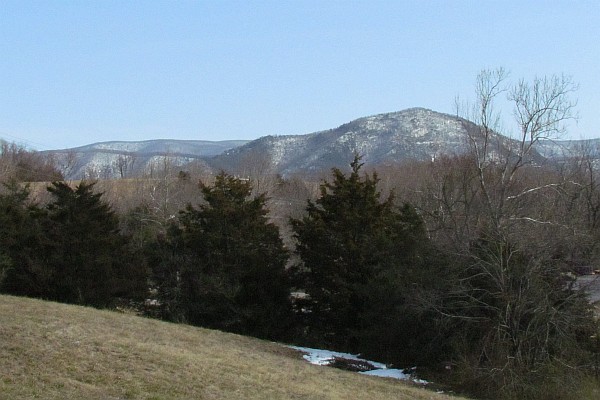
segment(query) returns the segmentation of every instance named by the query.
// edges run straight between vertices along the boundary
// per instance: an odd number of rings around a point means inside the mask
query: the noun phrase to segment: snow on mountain
[[[54,158],[67,179],[105,179],[146,175],[150,175],[164,167],[166,161],[172,166],[181,167],[192,162],[197,162],[208,168],[203,160],[248,142],[242,140],[220,141],[182,140],[150,140],[135,142],[115,141],[98,143],[70,149],[45,151]]]
[[[239,165],[241,159],[247,159],[250,154],[262,154],[270,159],[275,170],[285,175],[301,172],[314,172],[348,165],[355,153],[361,154],[365,163],[374,165],[401,161],[407,159],[430,160],[441,154],[461,154],[467,150],[466,129],[473,124],[463,119],[421,108],[414,108],[403,111],[381,114],[357,119],[334,129],[304,135],[284,136],[267,136],[231,150],[208,162],[219,168]]]
[[[213,142],[203,141],[153,140],[138,142],[104,142],[72,149],[49,151],[58,161],[68,179],[79,179],[83,177],[109,178],[123,176],[124,167],[129,176],[142,174],[154,169],[168,157],[171,165],[184,168],[187,163],[194,162],[214,171],[222,169],[234,173],[240,173],[269,165],[269,170],[286,176],[298,173],[307,174],[329,171],[333,167],[346,168],[357,152],[367,165],[384,165],[410,160],[434,160],[441,155],[459,155],[469,151],[468,133],[477,132],[476,124],[462,118],[422,108],[412,108],[406,110],[363,117],[329,130],[301,135],[275,136],[265,136],[253,141],[233,141]],[[564,153],[564,148],[572,148],[581,141],[565,142],[543,142],[537,148],[540,154],[552,158]],[[514,141],[498,135],[500,145],[498,151],[514,146]],[[543,158],[537,152],[534,157]]]

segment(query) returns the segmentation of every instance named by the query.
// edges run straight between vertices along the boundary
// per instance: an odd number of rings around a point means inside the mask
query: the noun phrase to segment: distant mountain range
[[[43,151],[54,158],[66,179],[104,179],[150,175],[164,167],[166,162],[175,167],[183,167],[191,163],[197,163],[206,168],[210,168],[205,160],[231,149],[246,144],[247,140],[212,141],[194,140],[159,140],[154,140],[130,142],[120,141],[102,142],[75,148]]]
[[[442,155],[462,154],[468,151],[467,133],[476,128],[475,124],[462,118],[421,108],[412,108],[403,111],[381,114],[358,119],[329,130],[301,135],[267,136],[251,141],[233,140],[229,141],[155,140],[136,142],[106,142],[70,149],[45,151],[55,158],[67,179],[129,177],[143,175],[151,175],[165,166],[166,160],[171,167],[185,169],[191,166],[210,169],[238,172],[258,167],[285,176],[298,173],[315,173],[335,167],[345,167],[356,153],[361,154],[365,163],[369,165],[377,165],[395,163],[407,160],[432,160]],[[536,148],[535,158],[556,160],[566,157],[574,150],[582,147],[597,148],[600,144],[599,138],[585,141],[545,141]],[[501,144],[511,146],[511,139],[499,136]]]

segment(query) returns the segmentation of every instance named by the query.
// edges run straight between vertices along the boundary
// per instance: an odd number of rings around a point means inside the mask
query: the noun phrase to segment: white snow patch
[[[306,353],[303,358],[312,364],[319,365],[327,365],[334,361],[334,358],[344,358],[342,359],[361,361],[367,362],[376,368],[383,369],[387,368],[385,364],[372,361],[360,358],[359,356],[347,353],[337,352],[327,350],[317,349],[302,347],[292,346],[288,346],[291,348],[297,350],[301,352]]]
[[[408,370],[404,370],[388,368],[385,364],[369,360],[362,358],[357,355],[348,353],[336,352],[327,350],[310,348],[295,346],[288,346],[288,347],[301,352],[304,353],[303,358],[307,361],[314,365],[327,366],[336,360],[334,358],[340,358],[348,360],[354,360],[368,363],[374,367],[374,370],[358,372],[367,375],[405,380],[409,380],[416,383],[425,385],[430,383],[424,380],[416,379],[412,374],[404,372]]]
[[[409,380],[411,375],[404,374],[403,370],[395,369],[390,369],[384,368],[386,369],[378,369],[369,371],[359,372],[360,373],[366,375],[376,376],[381,377],[396,378],[394,379]]]

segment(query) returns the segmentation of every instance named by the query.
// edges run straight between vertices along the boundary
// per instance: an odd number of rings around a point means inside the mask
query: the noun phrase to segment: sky
[[[481,0],[345,0],[241,0],[186,1],[76,0],[0,0],[0,138],[37,150],[69,148],[98,142],[117,140],[132,141],[156,139],[214,140],[253,139],[267,135],[303,134],[332,128],[364,116],[418,107],[455,114],[455,98],[474,99],[476,75],[484,68],[506,68],[514,81],[564,73],[580,86],[574,97],[580,119],[569,123],[567,137],[575,139],[600,137],[600,1],[556,0],[501,1]],[[511,111],[507,108],[502,117],[510,119]]]

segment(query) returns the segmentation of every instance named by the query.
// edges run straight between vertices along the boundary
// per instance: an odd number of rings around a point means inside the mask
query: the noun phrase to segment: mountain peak
[[[214,159],[212,163],[219,168],[225,168],[229,165],[237,165],[236,159],[248,158],[250,154],[261,154],[269,156],[275,170],[285,175],[301,171],[315,171],[348,165],[355,153],[360,153],[367,164],[377,164],[395,162],[408,159],[430,160],[442,153],[463,153],[466,149],[464,120],[423,108],[411,108],[405,110],[378,114],[357,119],[330,130],[312,133],[307,135],[283,136],[272,136],[256,140]]]

